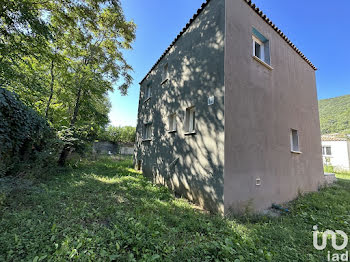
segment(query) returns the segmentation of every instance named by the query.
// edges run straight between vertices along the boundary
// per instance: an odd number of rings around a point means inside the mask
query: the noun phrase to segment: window
[[[177,128],[176,121],[176,113],[172,114],[171,114],[168,119],[169,125],[169,132],[173,132],[176,131],[176,126]]]
[[[162,76],[162,83],[166,81],[168,78],[168,64],[165,64],[163,69]]]
[[[294,152],[300,152],[299,143],[299,135],[297,130],[291,129],[291,135],[290,133],[291,141],[291,151]]]
[[[150,140],[152,135],[152,124],[150,123],[146,123],[148,124],[144,124],[143,136],[143,140]]]
[[[195,107],[191,107],[186,109],[186,122],[185,124],[186,132],[190,133],[194,133],[195,131]]]
[[[149,99],[151,96],[151,85],[147,85],[145,91],[145,100]]]
[[[265,58],[264,53],[264,42],[263,44],[260,40],[253,36],[253,55],[259,58],[260,58],[263,62]]]
[[[331,146],[323,146],[322,149],[322,154],[325,156],[331,156],[332,155]]]
[[[253,56],[258,58],[265,63],[270,65],[270,57],[269,40],[260,33],[259,33],[254,27],[252,31],[253,49]]]

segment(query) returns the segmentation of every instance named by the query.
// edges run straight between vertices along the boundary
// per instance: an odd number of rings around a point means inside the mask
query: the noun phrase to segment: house
[[[253,4],[247,0],[207,0],[141,81],[138,113],[137,134],[134,157],[136,167],[154,182],[165,185],[176,192],[208,210],[225,214],[232,212],[239,213],[249,210],[257,212],[269,207],[274,203],[282,203],[293,199],[301,192],[317,191],[319,186],[324,183],[322,160],[320,152],[321,139],[315,78],[315,67],[267,17]]]
[[[324,166],[325,165],[333,166],[337,170],[343,171],[344,170],[350,170],[350,135],[331,134],[329,135],[324,135],[320,138],[322,138],[322,152]]]

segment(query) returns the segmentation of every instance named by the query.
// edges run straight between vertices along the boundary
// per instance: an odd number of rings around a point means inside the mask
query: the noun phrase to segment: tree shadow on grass
[[[133,261],[137,260],[150,261],[215,261],[236,261],[314,261],[320,261],[327,253],[315,250],[312,245],[312,226],[316,224],[321,228],[328,226],[335,229],[343,230],[341,221],[350,222],[346,215],[350,207],[350,182],[341,180],[335,187],[323,189],[320,193],[304,196],[292,203],[290,214],[277,218],[259,217],[254,220],[233,218],[227,219],[196,209],[186,200],[176,198],[166,187],[154,185],[132,168],[130,160],[116,161],[109,159],[101,159],[97,161],[83,161],[75,168],[64,169],[49,179],[37,181],[35,185],[39,190],[23,192],[19,191],[9,194],[0,210],[0,259],[6,261],[33,260],[36,256],[43,261],[49,259],[56,261],[72,260],[83,261]]]

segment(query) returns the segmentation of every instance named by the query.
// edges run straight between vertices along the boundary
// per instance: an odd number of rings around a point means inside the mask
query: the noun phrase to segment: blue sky
[[[321,99],[350,94],[350,21],[348,13],[350,9],[350,0],[341,0],[332,2],[323,0],[295,0],[291,1],[271,0],[255,0],[254,2],[287,36],[312,62],[319,69],[316,73],[318,96]],[[204,1],[205,0],[149,0],[145,1],[135,0],[122,0],[122,5],[127,19],[132,20],[137,24],[136,40],[133,45],[133,50],[125,53],[126,60],[134,67],[133,77],[134,81],[127,96],[122,96],[116,91],[110,94],[112,109],[110,113],[111,124],[117,126],[131,125],[136,126],[137,111],[139,95],[139,83],[146,74]]]

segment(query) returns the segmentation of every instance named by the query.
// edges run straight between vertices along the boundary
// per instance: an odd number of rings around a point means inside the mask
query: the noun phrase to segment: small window
[[[191,107],[186,109],[186,121],[185,125],[186,129],[186,132],[191,133],[195,132],[195,107]]]
[[[258,58],[264,62],[270,65],[270,55],[269,40],[260,33],[259,33],[254,27],[252,31],[253,49],[253,56],[257,57]]]
[[[168,64],[165,64],[163,69],[162,76],[162,82],[166,81],[168,78]]]
[[[171,114],[168,119],[169,125],[169,132],[173,132],[176,131],[177,126],[176,123],[176,114],[174,113],[175,114]]]
[[[322,149],[322,154],[325,156],[331,156],[332,155],[332,151],[330,146],[323,146]]]
[[[299,135],[297,130],[292,129],[291,132],[291,151],[296,152],[300,152],[299,143]]]
[[[253,36],[253,46],[254,44],[253,51],[253,55],[257,57],[263,61],[265,60],[264,51],[264,42],[263,44],[260,40]]]
[[[147,85],[145,91],[145,100],[149,99],[151,96],[151,85]]]
[[[148,124],[144,124],[143,136],[143,140],[149,140],[151,139],[152,131],[152,124],[150,123],[146,123]]]

